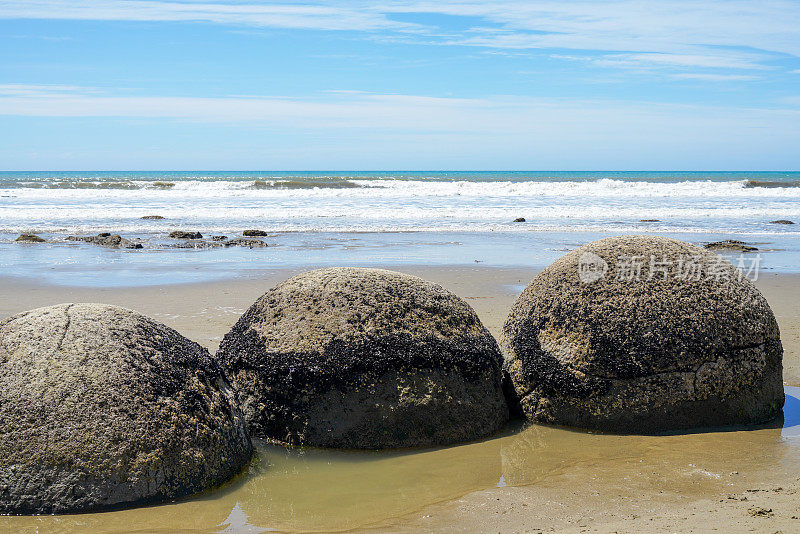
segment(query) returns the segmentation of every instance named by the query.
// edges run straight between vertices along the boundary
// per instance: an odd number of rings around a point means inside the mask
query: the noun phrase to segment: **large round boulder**
[[[127,309],[99,304],[62,304],[23,313],[0,321],[0,513],[15,514],[82,512],[166,501],[203,491],[225,482],[242,470],[252,456],[252,445],[222,369],[203,348],[164,325]]]
[[[497,431],[509,417],[502,389],[502,357],[497,344],[467,303],[438,285],[413,276],[379,269],[333,268],[303,273],[274,287],[253,304],[224,338],[217,355],[235,386],[251,434],[295,445],[368,449],[441,445],[474,439]]]
[[[597,240],[565,255],[535,277],[515,303],[505,323],[501,342],[507,359],[506,368],[514,392],[510,404],[533,421],[602,430],[645,433],[696,427],[762,423],[777,417],[783,405],[782,350],[778,326],[767,301],[744,274],[755,266],[748,258],[743,272],[721,257],[700,247],[661,237],[625,236]]]

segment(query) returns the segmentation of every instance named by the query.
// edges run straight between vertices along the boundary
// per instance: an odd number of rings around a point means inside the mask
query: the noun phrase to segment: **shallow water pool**
[[[526,427],[512,425],[504,434],[479,442],[439,449],[395,452],[359,452],[285,448],[259,442],[257,456],[247,472],[228,485],[206,495],[182,502],[106,513],[58,516],[0,517],[0,532],[208,532],[229,533],[342,531],[390,524],[431,504],[455,499],[469,492],[497,486],[535,485],[564,474],[595,491],[602,491],[622,485],[643,484],[652,489],[678,492],[689,497],[739,491],[748,485],[800,476],[800,389],[788,386],[783,422],[755,429],[718,431],[656,436],[625,436],[591,433],[534,425]]]

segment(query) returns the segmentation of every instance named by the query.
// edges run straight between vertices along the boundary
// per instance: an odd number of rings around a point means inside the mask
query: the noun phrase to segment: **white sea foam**
[[[83,187],[57,187],[14,188],[7,191],[28,198],[83,198],[143,196],[147,198],[174,198],[176,194],[197,196],[226,194],[270,198],[278,198],[289,195],[319,198],[329,196],[387,197],[464,196],[506,196],[511,195],[568,197],[593,195],[606,196],[651,197],[705,197],[736,196],[744,198],[800,198],[800,188],[789,183],[786,187],[746,187],[747,181],[716,181],[648,182],[603,178],[593,181],[448,181],[384,179],[321,179],[317,181],[285,180],[234,181],[218,180],[184,180],[172,182],[143,181],[109,182],[96,181],[82,182]]]
[[[78,232],[105,229],[126,232],[158,233],[175,226],[191,226],[212,231],[227,231],[248,226],[273,231],[397,231],[420,230],[481,231],[596,231],[631,228],[647,231],[788,233],[795,228],[768,224],[771,219],[794,219],[800,222],[800,187],[746,187],[746,181],[714,181],[646,182],[604,178],[592,181],[456,181],[338,178],[317,177],[309,181],[273,177],[254,188],[255,180],[164,180],[165,186],[153,181],[131,180],[132,188],[69,188],[19,187],[0,189],[0,233],[12,233],[30,230]],[[143,215],[162,215],[165,221],[140,220]],[[526,217],[527,224],[510,224],[515,217]],[[656,219],[660,222],[643,225],[639,219]]]

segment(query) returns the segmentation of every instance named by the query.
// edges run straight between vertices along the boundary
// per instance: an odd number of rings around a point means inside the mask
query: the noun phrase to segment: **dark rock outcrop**
[[[166,218],[165,217],[158,215],[146,215],[148,216],[144,216],[140,217],[140,219],[145,220],[163,220]]]
[[[237,238],[233,238],[235,239],[230,239],[223,242],[226,247],[237,246],[252,248],[262,248],[270,246],[266,242],[257,239]]]
[[[526,219],[522,217],[518,217],[520,218],[516,218],[513,222],[517,223],[521,223],[526,222]]]
[[[46,240],[37,235],[33,234],[22,234],[14,240],[15,242],[26,243],[42,243],[46,242]]]
[[[565,255],[535,277],[515,303],[504,326],[501,344],[507,356],[506,370],[513,389],[513,401],[531,421],[614,431],[643,433],[696,427],[762,423],[777,417],[783,405],[782,350],[778,326],[769,305],[754,285],[722,257],[693,245],[666,238],[641,236],[627,236],[597,240]]]
[[[772,224],[792,225],[796,223],[790,220],[775,220],[769,222]]]
[[[264,237],[269,235],[268,232],[260,230],[247,230],[243,231],[243,236],[250,237]]]
[[[170,243],[167,248],[188,249],[200,249],[219,248],[224,246],[224,244],[219,242],[199,239],[189,239],[185,240],[182,240],[176,243]]]
[[[475,439],[495,432],[509,417],[501,386],[501,357],[497,344],[467,303],[436,284],[405,274],[375,269],[333,268],[304,273],[279,284],[255,302],[223,339],[217,355],[236,387],[248,427],[254,435],[293,444],[326,447],[370,449],[443,445]]]
[[[707,243],[704,247],[710,250],[717,250],[735,252],[753,252],[758,251],[758,248],[747,244],[744,242],[736,240],[723,240],[723,241]]]
[[[116,234],[102,233],[95,236],[69,236],[65,239],[69,241],[76,241],[85,242],[112,248],[141,249],[144,247],[141,243],[124,238]]]
[[[0,514],[37,514],[82,512],[168,501],[212,488],[234,477],[248,463],[253,451],[244,423],[222,370],[203,348],[164,325],[127,309],[98,304],[62,304],[18,314],[0,323]]]
[[[193,231],[174,231],[169,234],[169,238],[178,239],[202,239],[203,235],[199,232]]]

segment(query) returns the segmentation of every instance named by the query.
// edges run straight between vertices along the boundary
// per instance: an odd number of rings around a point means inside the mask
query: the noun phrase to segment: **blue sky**
[[[800,1],[551,1],[479,0],[467,1],[301,2],[122,0],[0,0],[0,168],[9,170],[334,169],[800,170]]]

